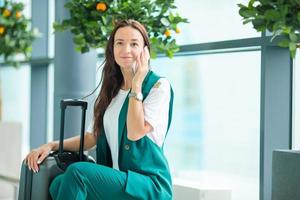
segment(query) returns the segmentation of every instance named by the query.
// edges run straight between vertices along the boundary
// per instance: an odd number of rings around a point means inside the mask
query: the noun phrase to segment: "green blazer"
[[[119,158],[118,162],[120,170],[128,173],[128,175],[126,183],[125,192],[138,199],[163,200],[172,199],[172,182],[168,164],[163,152],[163,147],[159,147],[150,139],[146,136],[136,141],[132,141],[127,138],[126,117],[127,119],[128,103],[129,99],[128,95],[121,109],[119,117],[118,137],[119,141]],[[112,161],[110,149],[106,139],[104,128],[103,127],[97,141],[97,163],[106,166],[112,167]],[[153,72],[149,70],[144,80],[142,86],[142,92],[145,100],[154,84],[161,78]],[[171,98],[169,104],[169,118],[167,132],[168,132],[172,118],[173,100],[174,96],[172,88],[170,87]]]

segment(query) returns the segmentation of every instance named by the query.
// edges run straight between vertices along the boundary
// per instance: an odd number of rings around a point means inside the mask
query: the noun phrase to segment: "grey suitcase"
[[[50,200],[49,187],[52,180],[58,175],[63,173],[71,163],[82,161],[95,162],[93,158],[89,156],[83,154],[84,135],[85,123],[85,117],[87,106],[87,102],[80,100],[74,100],[62,100],[60,105],[61,107],[61,117],[60,138],[59,151],[55,152],[51,152],[47,158],[39,165],[39,173],[34,173],[28,169],[28,166],[23,162],[21,169],[21,173],[19,189],[19,200]],[[82,108],[81,131],[80,149],[79,152],[71,152],[63,151],[64,127],[65,111],[68,106],[79,106]]]

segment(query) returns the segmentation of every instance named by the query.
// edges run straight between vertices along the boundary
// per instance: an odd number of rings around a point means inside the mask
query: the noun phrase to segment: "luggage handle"
[[[65,115],[65,111],[68,105],[69,106],[80,106],[82,109],[81,128],[80,141],[79,156],[79,160],[82,161],[83,161],[84,157],[83,156],[84,135],[85,124],[85,120],[87,107],[88,102],[78,99],[64,99],[60,101],[61,113],[61,118],[60,135],[59,150],[59,154],[63,155],[63,149],[64,133]]]

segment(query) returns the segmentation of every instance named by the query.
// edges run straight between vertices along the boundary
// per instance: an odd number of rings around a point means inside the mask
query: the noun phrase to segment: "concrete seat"
[[[176,178],[173,179],[173,184],[174,200],[182,200],[186,199],[193,200],[231,200],[232,194],[231,195],[232,190],[228,188],[210,187],[212,186],[202,185],[196,184],[190,181]]]
[[[20,176],[20,172],[22,159],[22,132],[21,123],[13,122],[0,122],[0,185],[1,191],[0,196],[0,200],[11,200],[17,198],[17,193],[18,181]]]

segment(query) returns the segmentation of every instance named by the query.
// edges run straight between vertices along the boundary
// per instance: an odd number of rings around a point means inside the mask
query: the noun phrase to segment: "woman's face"
[[[144,40],[141,33],[137,30],[129,26],[121,28],[119,28],[115,34],[114,43],[114,55],[116,62],[119,66],[125,70],[131,70],[131,69],[135,63],[137,56],[140,55],[141,51],[143,50],[144,44]]]

